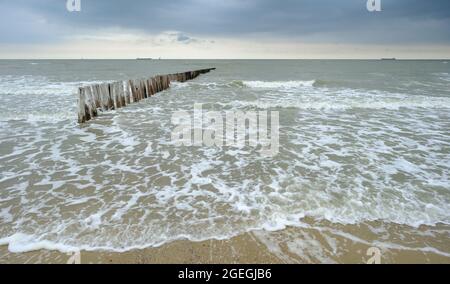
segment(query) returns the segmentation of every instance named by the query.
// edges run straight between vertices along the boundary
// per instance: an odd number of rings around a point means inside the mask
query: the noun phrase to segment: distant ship
[[[152,58],[138,58],[135,60],[152,60]]]
[[[394,61],[398,59],[395,58],[381,58],[382,61]]]

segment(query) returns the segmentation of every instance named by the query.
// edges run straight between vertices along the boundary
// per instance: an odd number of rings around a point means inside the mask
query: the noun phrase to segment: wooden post
[[[151,97],[153,95],[151,87],[150,79],[146,79],[145,82],[148,94],[148,97]]]
[[[102,107],[101,100],[100,91],[100,87],[97,83],[94,87],[96,99],[96,106],[97,108],[101,108]]]
[[[156,93],[160,92],[159,91],[157,77],[153,77],[152,80],[154,86],[155,92]]]
[[[161,93],[164,89],[163,81],[163,77],[162,76],[158,76],[158,79],[160,87],[160,91]]]
[[[129,80],[128,83],[129,87],[130,85],[131,96],[131,100],[134,104],[136,101],[136,90],[134,84],[132,80]]]
[[[101,94],[102,108],[105,111],[110,110],[109,99],[109,95],[108,86],[107,84],[104,84],[100,85]]]
[[[130,81],[126,82],[125,83],[125,91],[126,103],[129,104],[131,103],[131,88]]]
[[[126,95],[124,89],[124,84],[121,80],[119,83],[118,81],[119,94],[120,100],[121,98],[121,103],[122,107],[126,107],[127,104],[126,99]]]
[[[144,79],[143,82],[144,83],[147,96],[147,98],[151,97],[151,93],[149,84],[148,79]]]
[[[123,95],[122,97],[123,91],[123,87],[121,83],[122,82],[116,82],[116,87],[117,99],[120,106],[121,107],[125,107],[123,100]]]
[[[79,88],[79,92],[78,109],[78,121],[79,123],[83,123],[86,122],[85,103],[85,96],[83,88]]]
[[[141,99],[140,81],[138,79],[136,82],[135,80],[136,96],[136,100],[138,103]]]
[[[109,84],[107,85],[108,89],[108,94],[107,92],[108,98],[108,106],[109,110],[115,110],[115,108],[113,96],[113,88],[112,84]]]
[[[90,86],[88,86],[82,89],[84,89],[86,104],[88,110],[89,116],[91,119],[97,116],[97,112],[95,104],[95,100],[93,96],[92,91]]]
[[[115,82],[114,82],[110,84],[110,89],[111,97],[113,101],[114,107],[114,109],[116,109],[120,108],[119,101],[118,103],[117,97],[116,86]]]
[[[148,97],[151,97],[153,94],[151,86],[151,79],[146,79],[145,82],[146,88],[148,93]]]
[[[101,107],[100,102],[98,95],[98,91],[97,86],[99,85],[92,85],[91,87],[92,91],[92,95],[94,102],[96,110],[97,109]]]
[[[140,78],[138,81],[139,97],[139,101],[143,100],[144,98],[144,93],[142,81]]]
[[[155,95],[157,93],[156,88],[156,82],[154,78],[153,77],[149,79],[151,87],[152,93],[152,95]]]
[[[144,80],[141,80],[142,90],[143,90],[144,98],[145,99],[149,97],[148,92],[148,90],[146,80],[142,79]]]
[[[120,96],[120,92],[118,84],[118,82],[116,82],[112,84],[113,88],[113,92],[115,103],[116,109],[118,109],[122,108],[122,102]]]
[[[170,87],[170,78],[167,74],[165,77],[166,89],[169,89]]]
[[[136,98],[136,102],[139,102],[140,100],[140,94],[139,81],[135,81]]]
[[[163,88],[165,91],[168,87],[166,79],[166,76],[162,76]]]
[[[161,91],[164,91],[165,89],[164,80],[164,76],[159,76],[160,83],[161,87]]]

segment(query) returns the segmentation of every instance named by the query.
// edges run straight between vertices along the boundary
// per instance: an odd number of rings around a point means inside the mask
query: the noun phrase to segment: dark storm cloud
[[[228,37],[237,38],[250,36],[255,37],[299,39],[307,42],[344,43],[450,43],[450,0],[382,0],[383,13],[369,13],[366,8],[366,0],[231,0],[224,1],[206,0],[172,0],[160,1],[138,0],[82,0],[82,13],[69,13],[66,9],[66,0],[0,0],[0,9],[4,15],[0,19],[0,42],[7,43],[38,42],[56,41],[68,36],[106,28],[115,28],[132,29],[150,33],[157,33],[170,30],[182,32],[177,40],[187,43],[192,39],[185,34],[208,37]]]

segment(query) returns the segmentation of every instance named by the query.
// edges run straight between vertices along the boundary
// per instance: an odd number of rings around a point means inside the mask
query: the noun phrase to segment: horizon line
[[[381,58],[166,58],[162,59],[156,58],[97,58],[0,58],[0,60],[56,60],[119,60],[125,60],[148,61],[175,60],[365,60],[380,61],[386,59],[395,59],[391,61],[412,61],[416,60],[437,61],[443,61],[450,60],[450,58],[397,58],[393,57],[389,58],[379,57]]]

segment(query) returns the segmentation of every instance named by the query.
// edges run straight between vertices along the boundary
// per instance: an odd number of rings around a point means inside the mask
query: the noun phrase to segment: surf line
[[[111,110],[119,109],[128,105],[150,97],[169,88],[172,81],[184,82],[195,79],[202,74],[208,73],[217,68],[209,68],[193,71],[164,75],[160,75],[147,79],[143,79],[123,81],[85,86],[78,89],[78,122],[81,124],[89,121],[99,115],[99,111],[105,112]]]

